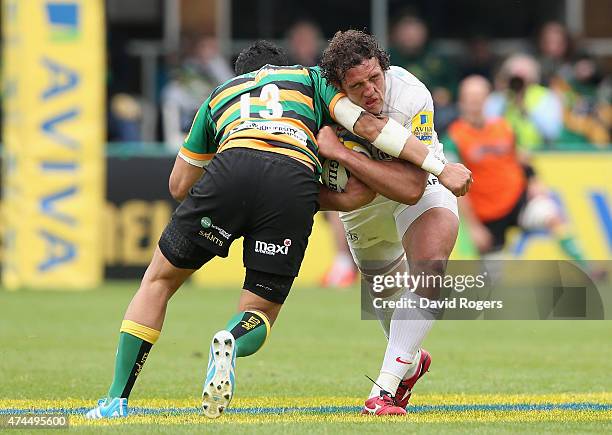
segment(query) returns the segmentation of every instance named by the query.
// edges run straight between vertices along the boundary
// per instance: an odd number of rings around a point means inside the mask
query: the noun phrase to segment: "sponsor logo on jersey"
[[[220,247],[223,246],[223,241],[221,240],[217,237],[210,231],[206,232],[202,230],[200,230],[198,234],[203,237]]]
[[[260,122],[256,121],[248,121],[240,124],[230,131],[230,136],[242,130],[255,129],[265,133],[276,134],[284,134],[300,142],[305,146],[307,146],[308,136],[304,131],[289,124],[281,122],[273,121]]]
[[[431,144],[433,136],[433,112],[429,111],[424,111],[419,113],[412,119],[412,133],[419,139],[427,145]]]
[[[427,181],[427,185],[430,186],[432,186],[440,184],[438,178],[434,176],[430,176]]]
[[[255,252],[267,255],[273,256],[277,254],[283,255],[287,255],[289,247],[291,244],[291,240],[286,238],[283,245],[279,245],[272,243],[268,243],[261,241],[255,240]]]
[[[202,227],[206,229],[210,228],[212,224],[212,220],[208,217],[202,217],[200,222]]]
[[[346,237],[347,241],[351,242],[355,242],[359,240],[359,238],[358,234],[350,231],[346,231]]]
[[[207,217],[203,217],[200,222],[202,227],[206,229],[212,228],[213,229],[217,231],[221,237],[225,238],[227,241],[231,237],[231,233],[230,233],[218,226],[213,224],[211,218]]]

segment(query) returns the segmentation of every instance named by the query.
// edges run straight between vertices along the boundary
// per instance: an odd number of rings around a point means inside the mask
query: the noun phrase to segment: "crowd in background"
[[[474,249],[482,256],[503,248],[507,227],[518,226],[525,231],[544,229],[554,237],[568,257],[580,263],[584,258],[580,245],[573,237],[571,226],[565,221],[530,164],[531,152],[543,150],[610,149],[612,128],[612,80],[597,59],[582,50],[563,24],[550,21],[541,27],[533,40],[525,40],[524,48],[501,57],[488,37],[480,36],[463,41],[461,54],[450,55],[443,45],[431,40],[427,24],[416,15],[403,15],[394,20],[389,33],[389,52],[392,65],[403,67],[422,81],[431,92],[435,108],[435,129],[445,145],[445,152],[450,160],[461,160],[479,175],[481,190],[475,189],[460,205]],[[232,59],[222,57],[215,37],[184,37],[181,51],[165,57],[158,82],[158,139],[169,150],[177,150],[188,132],[194,115],[204,100],[216,86],[233,76]],[[140,142],[142,112],[138,97],[133,92],[111,92],[109,99],[109,141]],[[284,42],[293,64],[316,66],[325,45],[325,36],[314,21],[299,21],[288,29]],[[327,287],[346,287],[354,283],[358,275],[344,237],[344,228],[336,213],[325,213],[334,237],[335,259],[322,277],[321,285]],[[507,201],[500,201],[499,191],[506,192]],[[466,149],[479,150],[477,156],[467,154]],[[464,130],[470,133],[465,137],[459,133]],[[499,177],[500,170],[506,177]]]
[[[493,85],[493,91],[486,105],[487,115],[505,117],[514,130],[518,146],[527,150],[609,147],[612,122],[612,80],[603,70],[597,59],[580,50],[564,26],[556,22],[548,22],[540,29],[537,39],[530,49],[502,58],[496,56],[487,37],[476,37],[464,42],[465,54],[458,59],[444,54],[429,37],[427,24],[417,16],[405,15],[396,20],[390,31],[389,50],[392,64],[403,67],[419,78],[431,91],[434,100],[436,129],[441,137],[452,121],[458,117],[457,100],[458,85],[463,78],[476,74],[484,77]],[[215,86],[233,76],[232,61],[221,56],[215,39],[211,37],[184,38],[182,51],[166,58],[164,73],[159,81],[160,127],[158,137],[170,147],[179,146],[199,105]],[[109,141],[139,141],[139,119],[138,98],[124,93],[117,93],[109,97]],[[293,62],[309,66],[317,63],[325,41],[320,29],[313,22],[303,21],[293,25],[286,34],[286,45]]]

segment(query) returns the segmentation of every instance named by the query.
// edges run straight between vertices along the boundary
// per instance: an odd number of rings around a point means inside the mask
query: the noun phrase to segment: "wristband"
[[[387,122],[376,139],[372,143],[375,147],[388,154],[397,158],[400,154],[406,142],[412,133],[392,118],[389,118]]]
[[[445,165],[442,161],[435,157],[433,151],[430,150],[428,153],[421,166],[421,168],[430,173],[438,177],[443,170]]]
[[[341,97],[337,102],[333,110],[333,114],[336,121],[352,133],[355,134],[354,130],[354,126],[363,111],[360,107],[351,102],[348,97]]]

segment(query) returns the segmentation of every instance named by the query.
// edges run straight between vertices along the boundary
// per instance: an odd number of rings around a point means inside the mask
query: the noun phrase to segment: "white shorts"
[[[369,204],[353,212],[339,213],[345,228],[347,240],[355,262],[361,269],[365,261],[369,265],[376,265],[382,267],[396,260],[404,254],[402,238],[412,223],[427,210],[439,207],[448,209],[458,217],[457,199],[450,191],[440,184],[437,178],[431,174],[423,196],[416,205],[410,206],[390,200],[379,195]]]

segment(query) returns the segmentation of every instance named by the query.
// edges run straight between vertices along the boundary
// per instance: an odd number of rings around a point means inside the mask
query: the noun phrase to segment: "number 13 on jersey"
[[[264,119],[280,118],[283,114],[283,109],[281,103],[279,102],[280,96],[280,92],[278,86],[274,84],[267,84],[262,88],[259,99],[266,104],[266,109],[259,110],[259,116]],[[241,119],[251,118],[251,96],[249,92],[245,94],[241,95],[240,102],[240,109]]]

